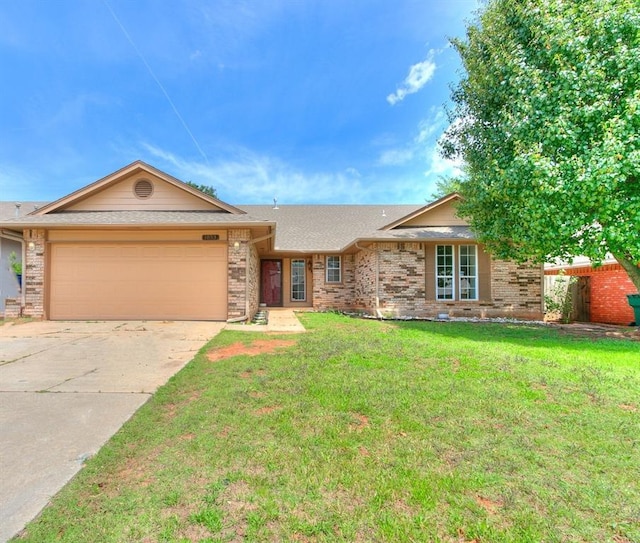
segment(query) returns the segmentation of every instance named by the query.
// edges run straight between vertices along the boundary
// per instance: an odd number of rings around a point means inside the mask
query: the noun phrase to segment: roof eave
[[[343,248],[340,252],[344,252],[360,244],[383,243],[430,243],[434,242],[441,243],[458,243],[462,241],[468,241],[477,243],[477,239],[474,237],[448,236],[423,238],[415,237],[407,237],[390,236],[386,237],[365,237],[359,238],[351,242]]]
[[[242,228],[275,227],[277,222],[271,221],[239,221],[237,222],[210,222],[206,223],[200,222],[158,222],[154,223],[144,222],[111,222],[89,223],[58,223],[36,222],[22,222],[0,223],[0,228],[17,231],[23,230],[28,228],[49,230],[54,229],[116,229],[131,228],[142,229],[147,228],[151,229],[156,228],[172,228],[176,229],[195,228]]]

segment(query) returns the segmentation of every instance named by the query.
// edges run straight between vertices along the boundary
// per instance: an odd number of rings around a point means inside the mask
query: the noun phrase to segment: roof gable
[[[244,211],[203,193],[183,182],[141,161],[137,161],[52,203],[44,206],[31,214],[36,215],[44,215],[65,211],[220,211],[235,214],[244,214]]]
[[[456,215],[456,204],[462,197],[457,193],[451,193],[381,228],[381,230],[390,230],[398,228],[414,228],[440,226],[468,226],[467,222]]]

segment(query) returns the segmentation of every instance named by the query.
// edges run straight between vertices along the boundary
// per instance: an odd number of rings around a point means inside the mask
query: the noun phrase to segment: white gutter
[[[368,248],[360,246],[357,241],[354,245],[357,249],[370,252],[375,254],[376,261],[375,274],[375,310],[377,318],[382,319],[384,318],[380,310],[379,291],[379,255],[378,251]]]
[[[274,237],[276,232],[271,232],[271,233],[248,241],[246,245],[246,266],[245,287],[245,312],[243,316],[227,319],[227,323],[233,323],[242,322],[248,320],[250,311],[249,302],[249,286],[248,269],[250,258],[250,248],[257,243]]]
[[[4,230],[0,230],[0,237],[21,243],[21,260],[23,268],[22,280],[22,284],[20,285],[21,311],[24,308],[26,299],[25,296],[25,280],[26,278],[24,273],[26,269],[26,247],[24,239],[22,235],[13,231]]]

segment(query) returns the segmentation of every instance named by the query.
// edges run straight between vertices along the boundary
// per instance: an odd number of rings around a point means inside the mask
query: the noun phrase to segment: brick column
[[[22,314],[27,317],[40,318],[44,317],[44,292],[45,270],[45,253],[46,231],[38,229],[26,229],[23,234],[26,247],[26,258],[23,268],[23,287],[25,294],[25,306]]]
[[[251,233],[249,229],[235,229],[228,231],[228,319],[240,317],[246,314],[248,269],[247,254],[247,248],[248,242],[251,238]]]

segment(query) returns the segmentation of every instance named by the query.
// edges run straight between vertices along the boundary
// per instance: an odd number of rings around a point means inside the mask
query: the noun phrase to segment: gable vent
[[[145,199],[150,197],[153,193],[153,184],[149,181],[145,179],[136,181],[134,185],[134,192],[135,196],[141,199]]]

